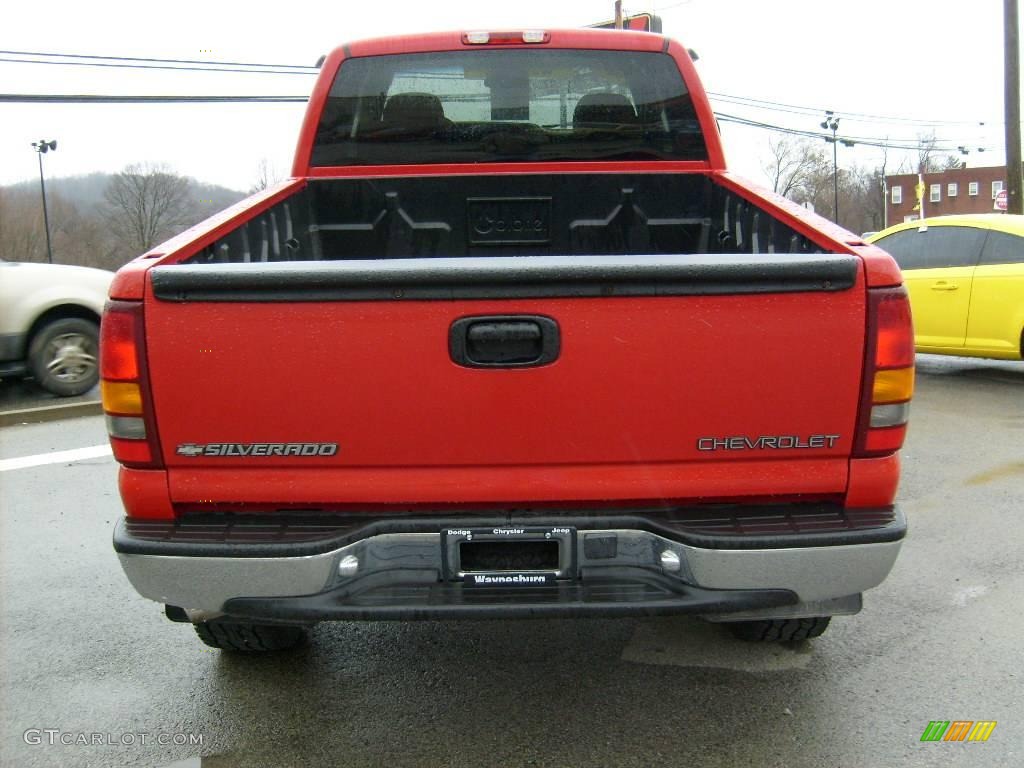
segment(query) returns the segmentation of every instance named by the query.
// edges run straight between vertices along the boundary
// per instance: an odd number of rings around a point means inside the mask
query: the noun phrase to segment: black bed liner
[[[822,250],[803,235],[701,173],[463,175],[311,180],[306,187],[191,257],[189,264],[379,259],[561,255],[772,254],[810,255]]]

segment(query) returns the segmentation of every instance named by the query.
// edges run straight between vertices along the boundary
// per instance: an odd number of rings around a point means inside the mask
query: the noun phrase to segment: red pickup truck
[[[131,584],[214,647],[243,651],[287,648],[323,620],[690,614],[728,623],[740,637],[795,641],[821,634],[832,615],[857,613],[863,592],[881,583],[895,562],[907,525],[894,501],[913,379],[913,342],[907,297],[896,264],[881,249],[727,172],[714,116],[686,48],[656,33],[595,30],[530,30],[393,37],[345,44],[325,58],[301,131],[292,176],[126,264],[116,276],[102,324],[102,394],[126,512],[113,544]]]

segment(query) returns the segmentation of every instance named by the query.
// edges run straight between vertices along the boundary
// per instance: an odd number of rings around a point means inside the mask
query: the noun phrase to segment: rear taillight
[[[868,331],[860,412],[858,418],[857,440],[854,455],[862,457],[890,454],[900,449],[905,439],[910,403],[914,386],[914,340],[909,300],[905,288],[901,287],[868,290],[867,325]]]
[[[109,436],[115,458],[124,465],[137,468],[160,466],[161,459],[152,410],[148,401],[148,380],[146,374],[144,347],[143,306],[138,302],[110,301],[106,306],[101,324],[100,356],[101,396]]]

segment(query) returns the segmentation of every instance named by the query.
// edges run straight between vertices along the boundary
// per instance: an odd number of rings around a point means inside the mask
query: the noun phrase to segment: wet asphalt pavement
[[[48,406],[58,406],[76,403],[98,402],[100,398],[98,386],[83,395],[74,397],[61,397],[50,393],[42,389],[31,379],[2,379],[0,383],[0,412],[25,409],[33,409]]]
[[[1024,621],[1022,617],[1024,516],[1024,364],[922,357],[900,495],[912,529],[890,579],[867,595],[861,615],[837,618],[823,638],[796,646],[752,645],[733,640],[722,628],[689,619],[337,624],[319,626],[310,645],[295,653],[261,658],[231,656],[203,647],[188,626],[168,623],[157,606],[132,592],[109,545],[112,526],[120,513],[114,462],[109,457],[0,472],[0,765],[7,766],[490,766],[1018,766],[1024,764]],[[0,431],[0,459],[103,444],[102,418],[87,418],[10,427]],[[918,740],[929,720],[998,720],[988,743],[923,743]],[[202,745],[159,745],[182,734],[201,736]],[[62,745],[81,737],[103,743]]]

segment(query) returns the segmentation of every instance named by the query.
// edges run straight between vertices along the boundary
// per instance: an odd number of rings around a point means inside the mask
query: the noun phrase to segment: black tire
[[[51,393],[61,396],[72,396],[84,394],[96,386],[99,376],[98,354],[99,340],[99,329],[96,323],[81,318],[65,318],[48,323],[37,331],[30,342],[28,360],[30,369],[37,383]]]
[[[302,627],[216,622],[200,622],[193,625],[197,634],[202,642],[209,646],[227,651],[240,652],[269,652],[289,650],[303,643],[307,637],[307,631]]]
[[[728,626],[733,635],[742,640],[756,642],[797,642],[820,636],[829,626],[831,616],[781,620],[766,620],[730,622]]]

